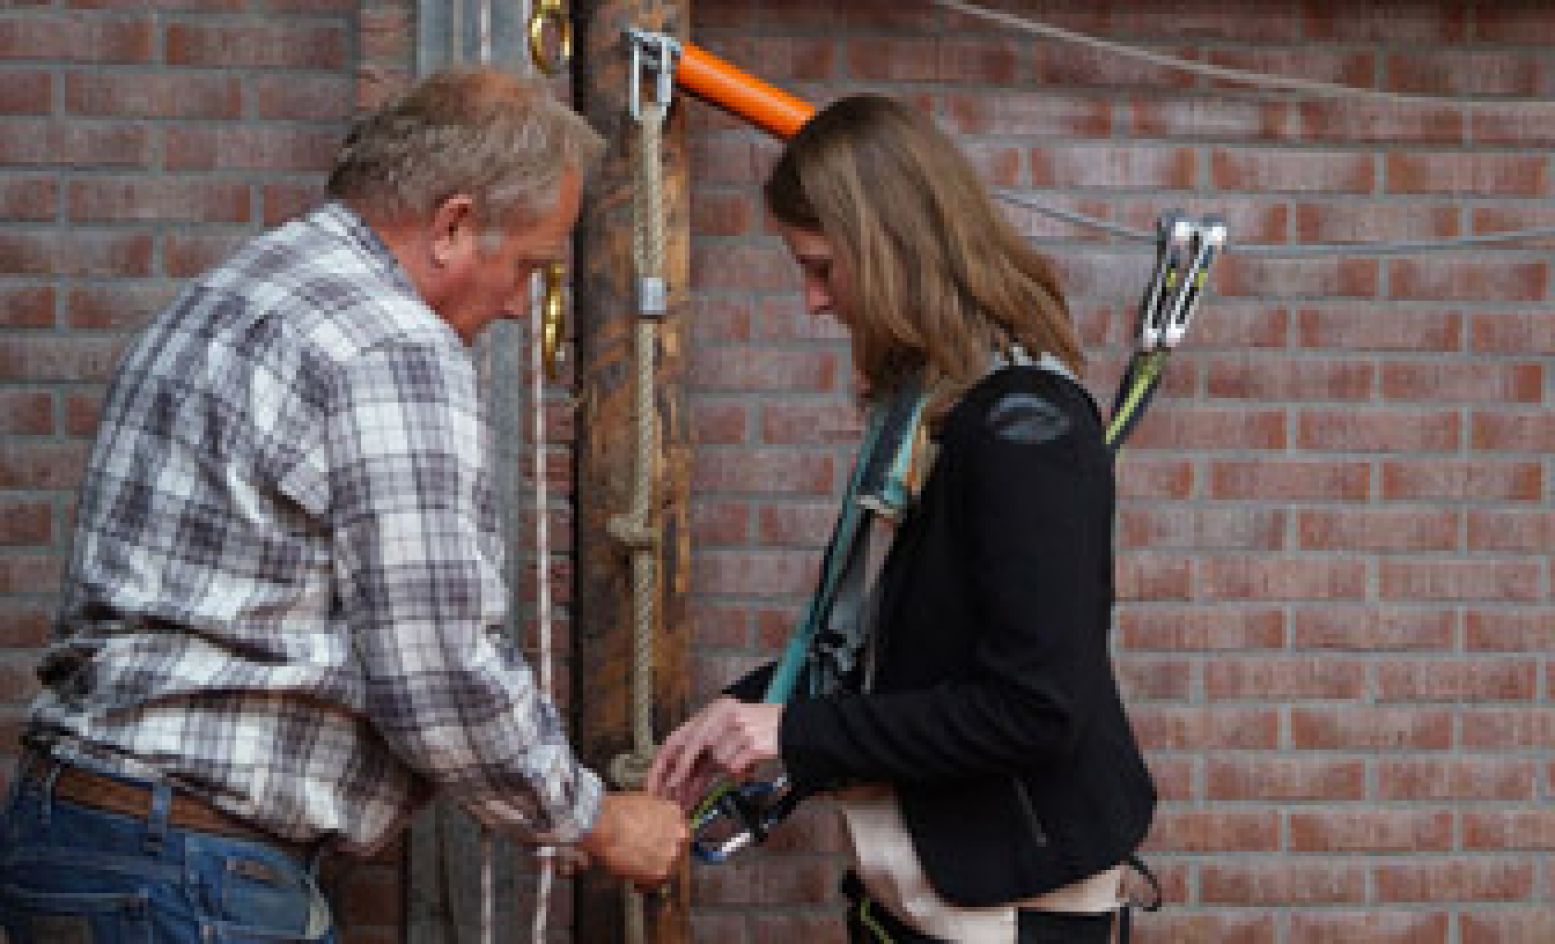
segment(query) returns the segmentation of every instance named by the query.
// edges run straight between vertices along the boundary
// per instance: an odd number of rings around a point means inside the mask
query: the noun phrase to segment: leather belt
[[[150,815],[152,800],[151,787],[123,781],[71,765],[60,765],[53,787],[53,798],[98,810],[146,819]],[[174,790],[167,822],[173,827],[262,843],[282,851],[304,863],[315,849],[315,845],[281,839],[261,829],[246,824],[195,795]],[[57,762],[42,761],[29,764],[28,777],[42,783]]]

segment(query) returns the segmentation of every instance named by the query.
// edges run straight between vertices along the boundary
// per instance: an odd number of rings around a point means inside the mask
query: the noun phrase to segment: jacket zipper
[[[1037,815],[1026,786],[1019,776],[1011,777],[1017,798],[1036,842],[1038,846],[1048,846],[1049,839]]]

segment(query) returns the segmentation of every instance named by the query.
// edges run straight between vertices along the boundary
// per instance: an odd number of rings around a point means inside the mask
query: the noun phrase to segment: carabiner
[[[570,19],[560,0],[538,0],[530,16],[527,27],[529,48],[532,60],[539,70],[549,76],[555,76],[570,60],[572,49],[572,27]],[[556,34],[555,55],[551,52],[546,41],[547,27],[554,27]]]
[[[753,782],[737,785],[726,784],[718,788],[702,802],[692,820],[690,850],[698,860],[710,864],[721,864],[743,849],[764,842],[770,832],[792,813],[800,801],[785,775],[770,782]],[[730,830],[720,834],[719,828]]]
[[[628,97],[630,114],[637,121],[642,121],[642,70],[655,69],[654,103],[667,109],[672,101],[676,63],[681,51],[680,43],[670,35],[629,27],[625,33],[632,50]]]

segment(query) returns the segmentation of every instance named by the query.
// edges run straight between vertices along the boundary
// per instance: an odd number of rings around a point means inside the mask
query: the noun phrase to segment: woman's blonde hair
[[[562,178],[569,169],[586,174],[603,149],[603,141],[580,116],[556,100],[545,84],[488,67],[451,69],[431,75],[388,104],[357,121],[338,151],[327,185],[328,193],[365,213],[386,218],[427,215],[452,194],[469,194],[486,227],[535,221],[555,206]]]
[[[945,407],[988,371],[992,353],[1017,342],[1033,355],[1047,350],[1078,372],[1084,361],[1053,265],[1027,243],[997,208],[970,162],[928,116],[901,102],[874,94],[841,98],[816,114],[789,142],[763,187],[766,205],[778,222],[821,233],[833,247],[833,265],[843,267],[851,288],[842,302],[852,337],[854,362],[875,396],[920,370]]]

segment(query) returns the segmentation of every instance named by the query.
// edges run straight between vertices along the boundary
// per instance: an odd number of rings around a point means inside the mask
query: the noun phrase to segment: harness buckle
[[[754,781],[736,785],[726,785],[708,798],[692,819],[690,850],[698,860],[710,864],[722,863],[743,849],[762,843],[772,831],[788,817],[798,805],[800,798],[784,774],[771,781]]]

